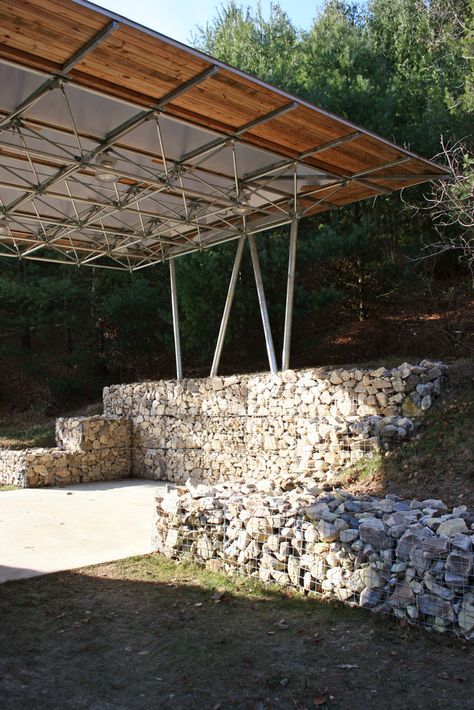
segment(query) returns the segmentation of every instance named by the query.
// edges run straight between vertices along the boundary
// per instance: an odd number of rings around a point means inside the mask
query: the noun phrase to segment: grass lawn
[[[399,709],[467,708],[474,695],[473,645],[408,627],[357,609],[325,604],[296,593],[287,594],[245,578],[228,578],[188,564],[176,564],[154,555],[33,579],[0,585],[0,703],[3,710],[69,708],[104,710],[165,708],[206,710],[296,708]]]

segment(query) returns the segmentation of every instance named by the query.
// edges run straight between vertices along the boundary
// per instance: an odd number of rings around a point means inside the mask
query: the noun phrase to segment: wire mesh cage
[[[191,506],[181,504],[177,496],[173,512],[159,511],[156,519],[155,548],[169,558],[196,562],[214,570],[256,577],[263,582],[294,588],[327,600],[336,600],[386,614],[442,632],[450,632],[474,639],[474,589],[472,539],[464,517],[453,517],[433,509],[428,520],[429,500],[424,508],[417,508],[388,498],[377,501],[356,499],[352,496],[337,494],[319,499],[305,511],[299,511],[281,497],[267,498],[264,503],[251,498],[237,503],[210,498],[193,499]]]

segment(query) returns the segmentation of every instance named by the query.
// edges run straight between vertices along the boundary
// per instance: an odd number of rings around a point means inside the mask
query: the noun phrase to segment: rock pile
[[[428,409],[440,392],[444,368],[442,364],[423,361],[417,365],[403,364],[397,368],[286,371],[281,373],[154,382],[111,386],[104,390],[104,413],[131,419],[132,425],[132,470],[134,475],[182,483],[190,476],[211,483],[221,480],[237,480],[249,476],[257,478],[309,471],[323,480],[330,477],[331,471],[381,447],[386,448],[406,439],[415,431],[418,416]]]
[[[392,614],[401,619],[426,625],[440,632],[453,631],[467,638],[474,638],[474,579],[473,574],[474,514],[463,505],[449,511],[440,499],[404,501],[393,495],[380,499],[372,497],[355,497],[339,489],[323,495],[311,480],[302,478],[292,489],[287,485],[278,486],[274,480],[220,483],[212,487],[189,479],[186,488],[176,488],[157,498],[154,541],[156,550],[172,559],[191,559],[214,569],[255,576],[264,581],[297,588],[380,612]]]

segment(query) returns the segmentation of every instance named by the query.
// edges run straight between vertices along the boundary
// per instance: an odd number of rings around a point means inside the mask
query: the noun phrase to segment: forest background
[[[298,29],[275,2],[268,16],[232,2],[222,7],[205,27],[196,29],[192,42],[197,48],[430,158],[440,155],[441,145],[457,147],[463,174],[464,206],[472,207],[474,80],[473,0],[373,0],[350,3],[343,0],[327,0],[309,29]],[[390,196],[383,196],[302,221],[298,243],[292,367],[376,361],[390,362],[427,357],[470,357],[474,352],[474,236],[471,222],[463,228],[456,216],[441,228],[430,207],[434,186],[426,185]],[[168,269],[166,264],[131,275],[96,269],[81,269],[0,259],[0,413],[40,408],[50,414],[100,399],[101,387],[112,382],[174,377],[174,361]],[[179,259],[176,265],[185,376],[208,375],[236,246],[231,243]],[[249,252],[245,252],[221,365],[222,372],[244,372],[268,369]],[[276,348],[281,350],[288,251],[288,227],[260,235],[257,241]]]

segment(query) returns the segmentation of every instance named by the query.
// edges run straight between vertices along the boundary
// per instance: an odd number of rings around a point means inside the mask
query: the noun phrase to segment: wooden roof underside
[[[222,242],[253,224],[256,232],[295,197],[298,216],[310,215],[446,175],[445,169],[358,127],[181,44],[89,4],[70,0],[0,0],[0,62],[19,83],[17,109],[27,97],[19,89],[35,73],[41,81],[55,81],[52,90],[82,91],[83,101],[90,101],[90,113],[100,108],[92,99],[97,96],[109,99],[108,120],[97,118],[97,126],[87,130],[45,117],[40,109],[50,97],[42,95],[38,102],[15,115],[15,106],[5,107],[0,99],[0,121],[8,143],[0,145],[0,154],[7,167],[20,160],[44,171],[43,189],[18,206],[8,190],[2,198],[3,206],[12,205],[12,215],[30,211],[31,222],[40,207],[39,192],[50,194],[50,204],[45,213],[50,230],[53,199],[64,200],[72,186],[52,171],[67,166],[47,150],[36,150],[8,134],[35,131],[43,136],[51,128],[50,143],[78,132],[82,143],[90,142],[72,174],[86,182],[94,175],[94,160],[107,149],[105,142],[110,138],[110,146],[155,163],[157,172],[156,183],[146,183],[145,189],[158,188],[167,167],[181,175],[189,165],[194,166],[194,188],[189,179],[184,192],[178,184],[173,208],[177,214],[175,226],[155,250],[150,240],[149,262],[178,255],[180,243],[189,252],[199,230],[199,245],[206,246],[206,226],[212,225],[213,235],[208,244],[216,243],[218,230],[222,230]],[[168,144],[172,144],[172,127],[179,136],[185,127],[195,130],[194,146],[168,155],[145,141],[136,124],[126,131],[125,121],[109,119],[117,106],[136,109],[136,114],[149,110],[149,117],[167,120]],[[208,210],[224,207],[225,201],[239,200],[239,189],[253,193],[245,220],[228,212],[224,219],[231,232],[224,230],[222,222],[213,223]],[[196,179],[211,183],[214,190],[203,198],[207,211],[200,230],[191,228],[186,198],[201,200]],[[121,200],[127,188],[144,189],[145,174],[123,169],[118,177]],[[240,164],[250,164],[251,169],[232,172],[228,158],[237,145]],[[35,237],[14,226],[20,251]],[[172,200],[174,192],[167,175],[166,199]],[[188,221],[187,231],[176,226],[185,215]],[[55,239],[55,250],[62,249],[61,238]],[[237,180],[236,193],[231,195],[231,185]],[[143,211],[151,220],[153,207]],[[291,170],[295,170],[295,179],[291,185]],[[136,214],[140,219],[143,234],[143,214]],[[133,257],[127,268],[138,263]],[[71,244],[71,229],[65,247]],[[202,171],[196,178],[196,165]],[[118,136],[116,127],[124,128]]]

